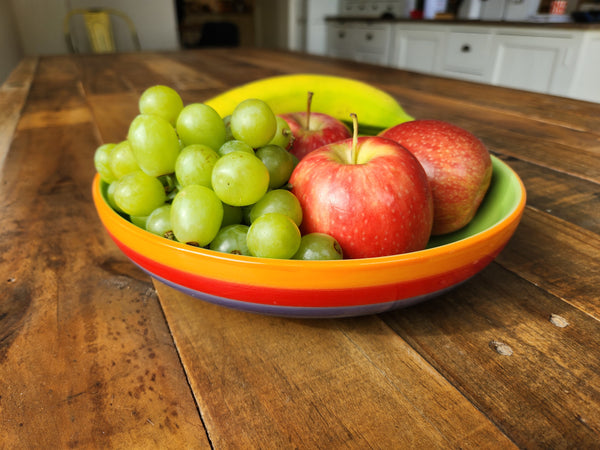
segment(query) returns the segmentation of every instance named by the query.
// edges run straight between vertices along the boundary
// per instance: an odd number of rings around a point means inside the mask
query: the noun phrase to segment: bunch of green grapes
[[[289,178],[298,161],[288,150],[293,135],[284,119],[276,116],[266,103],[258,99],[247,99],[238,104],[231,115],[223,118],[210,106],[200,103],[184,104],[178,92],[168,86],[156,85],[144,91],[139,100],[139,113],[130,124],[126,139],[122,142],[104,144],[97,148],[94,158],[95,167],[102,180],[108,184],[107,199],[112,208],[138,226],[152,233],[187,244],[233,254],[282,259],[342,259],[342,249],[332,236],[314,233],[302,236],[299,228],[302,221],[302,210],[298,200],[287,187]]]

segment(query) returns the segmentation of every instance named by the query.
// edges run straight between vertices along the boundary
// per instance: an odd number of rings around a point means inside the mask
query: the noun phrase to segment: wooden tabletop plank
[[[352,448],[462,447],[467,448],[512,448],[513,444],[409,347],[375,316],[345,320],[296,320],[245,313],[210,304],[182,294],[158,282],[154,282],[199,405],[213,445],[217,448],[259,448],[267,441],[271,447]]]
[[[600,139],[597,134],[557,127],[549,123],[515,116],[509,113],[487,109],[480,105],[444,96],[417,92],[405,86],[389,87],[390,92],[396,96],[410,114],[417,118],[445,120],[467,129],[481,139],[491,151],[528,161],[589,180],[600,183]],[[600,114],[600,105],[595,113]]]
[[[470,281],[447,294],[424,304],[386,314],[382,317],[390,326],[485,414],[521,448],[593,448],[597,445],[600,422],[597,407],[599,397],[600,375],[596,369],[600,356],[600,322],[594,318],[494,263]]]
[[[274,68],[252,59],[249,61],[238,57],[247,53],[254,54],[255,52],[251,49],[231,49],[225,54],[217,49],[213,49],[207,48],[202,50],[201,64],[199,62],[198,53],[193,50],[182,52],[177,55],[177,61],[181,64],[195,70],[201,69],[210,73],[212,77],[231,87],[241,85],[251,81],[271,76],[278,75],[288,72]],[[279,52],[272,56],[277,59],[281,56]],[[266,54],[271,54],[268,50]],[[295,67],[299,66],[296,62]],[[310,63],[307,57],[307,63]]]
[[[600,320],[600,276],[600,235],[594,233],[542,211],[527,208],[517,230],[506,247],[497,259],[500,264],[529,281]],[[572,283],[575,276],[579,282]]]
[[[14,130],[18,122],[22,109],[25,104],[35,72],[38,60],[33,57],[29,57],[22,60],[4,83],[0,87],[0,168],[2,167],[5,156],[9,149]]]
[[[494,106],[489,104],[488,96],[499,102],[504,94],[516,100],[518,96],[530,99],[525,105],[548,102],[547,96],[500,89],[494,96],[494,87],[486,86],[487,96],[482,96],[480,85],[436,78],[418,77],[417,82],[425,83],[424,79],[434,86],[456,83],[453,89],[432,89],[428,91],[420,90],[418,84],[402,83],[405,76],[409,81],[415,78],[412,74],[389,70],[369,71],[369,66],[341,61],[331,64],[324,59],[312,58],[306,62],[304,70],[355,77],[380,86],[396,97],[409,113],[416,118],[427,118],[445,120],[467,129],[482,139],[493,151],[512,156],[600,183],[600,138],[596,126],[578,126],[579,122],[590,115],[596,117],[600,112],[600,105],[577,101],[567,102],[576,113],[568,122],[558,126],[554,111],[543,113],[544,109],[540,108],[540,113],[532,116],[513,110],[508,102]],[[232,52],[227,57],[248,64],[253,61],[284,73],[294,72],[293,55],[288,53],[260,54],[259,60],[251,50],[247,52]],[[571,158],[572,153],[577,152],[578,158]],[[460,95],[455,94],[459,86]],[[487,118],[482,122],[481,117]]]
[[[594,131],[584,131],[563,127],[558,127],[553,123],[539,118],[523,117],[518,116],[508,111],[490,109],[480,104],[469,100],[452,98],[431,94],[417,93],[413,90],[400,86],[389,89],[395,94],[402,98],[402,102],[417,118],[437,118],[444,120],[463,123],[473,127],[479,126],[483,130],[496,129],[497,133],[508,134],[507,143],[512,144],[511,134],[517,134],[525,136],[529,139],[541,141],[547,144],[552,143],[560,144],[564,146],[577,147],[594,155],[600,155],[600,136]],[[600,110],[600,104],[595,111],[590,107],[590,113],[597,114]],[[480,120],[483,113],[487,117],[485,121]]]
[[[419,95],[435,95],[458,101],[471,103],[482,107],[490,111],[504,112],[519,118],[544,122],[563,128],[600,134],[595,116],[599,106],[595,103],[520,90],[494,86],[487,84],[464,81],[456,79],[432,76],[426,76],[412,72],[384,71],[382,75],[382,83],[391,85],[408,86]],[[555,107],[560,102],[560,108]]]
[[[40,77],[33,82],[29,99],[0,173],[0,403],[0,435],[6,448],[147,448],[157,445],[162,448],[209,447],[208,440],[153,287],[148,277],[129,263],[103,230],[92,203],[93,153],[98,143],[91,113],[81,115],[83,99],[68,97],[80,95],[82,91],[70,89],[76,71],[61,71],[59,58],[53,65],[43,61],[38,68]],[[63,82],[47,75],[46,69],[60,72]]]
[[[533,207],[600,235],[600,187],[595,183],[575,177],[511,157],[500,157],[518,174],[525,186],[527,193],[527,204]]]
[[[479,105],[489,111],[505,112],[514,116],[553,124],[564,128],[600,134],[597,125],[598,104],[577,100],[494,86],[423,74],[340,59],[333,61],[329,58],[310,55],[302,65],[303,70],[354,77],[368,81],[385,89],[407,86],[418,96],[432,95],[458,101]],[[245,49],[228,52],[227,57],[248,64],[255,64],[285,73],[296,71],[298,60],[294,53],[279,50]],[[557,98],[562,107],[556,109]]]
[[[96,94],[87,96],[87,100],[100,136],[101,143],[117,143],[127,139],[127,135],[130,123],[139,113],[138,102],[139,98],[139,94],[131,92],[116,94]]]
[[[47,56],[25,66],[15,105],[0,91],[13,121],[0,182],[0,437],[7,448],[215,448],[314,447],[337,448],[595,448],[600,434],[600,379],[599,234],[599,105],[434,77],[327,58],[260,49],[212,49],[181,52],[110,55]],[[463,285],[420,305],[376,316],[331,320],[296,320],[238,312],[191,298],[151,279],[125,258],[103,230],[91,203],[92,156],[97,144],[123,140],[143,89],[152,84],[167,84],[181,90],[185,103],[203,100],[231,86],[267,76],[301,71],[354,77],[380,86],[400,100],[416,116],[445,118],[472,130],[522,176],[528,191],[528,205],[518,230],[495,262]]]

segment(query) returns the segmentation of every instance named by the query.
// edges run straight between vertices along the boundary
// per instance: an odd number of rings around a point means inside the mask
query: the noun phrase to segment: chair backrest
[[[114,9],[104,8],[93,8],[89,9],[74,9],[68,12],[65,17],[63,25],[65,41],[70,52],[75,53],[81,52],[80,48],[74,42],[71,30],[71,22],[74,16],[81,15],[83,19],[90,46],[92,52],[97,53],[113,53],[117,51],[113,31],[111,20],[111,16],[120,18],[126,25],[129,31],[134,49],[137,51],[141,50],[139,39],[135,26],[130,18],[122,12]]]

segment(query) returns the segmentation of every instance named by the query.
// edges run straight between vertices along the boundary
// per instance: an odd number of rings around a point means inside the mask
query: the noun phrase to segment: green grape
[[[274,136],[269,143],[269,145],[277,145],[285,149],[290,148],[293,138],[293,134],[287,122],[281,116],[276,116],[277,127],[276,132]]]
[[[199,144],[193,144],[184,148],[180,153],[176,161],[175,168],[175,174],[179,184],[183,187],[193,184],[201,185],[206,187],[211,188],[211,177],[213,168],[219,156],[213,149],[205,145]]]
[[[164,204],[153,211],[148,217],[146,223],[146,230],[154,234],[164,237],[172,239],[172,231],[170,215],[171,209],[171,204]]]
[[[227,141],[219,148],[217,152],[219,156],[223,156],[228,153],[235,151],[241,151],[249,153],[255,155],[254,149],[244,142],[233,139],[228,141]]]
[[[228,115],[223,118],[223,120],[225,127],[225,142],[229,141],[234,139],[233,135],[232,135],[230,123],[231,121],[231,115]]]
[[[147,216],[155,209],[165,203],[166,199],[166,195],[162,183],[157,179],[139,170],[131,173],[124,176],[117,182],[114,193],[114,200],[117,206],[123,211],[131,216]]]
[[[232,113],[231,122],[231,132],[235,139],[243,141],[253,148],[261,147],[268,144],[275,135],[277,128],[277,123],[276,118],[271,109],[264,101],[257,99],[247,99],[238,104]]]
[[[175,237],[178,241],[203,247],[209,244],[217,234],[221,226],[223,215],[223,207],[221,202],[212,190],[206,187],[198,185],[189,185],[180,190],[172,202],[170,218],[173,232]]]
[[[115,191],[118,184],[118,182],[116,181],[110,184],[107,189],[107,201],[110,207],[117,212],[122,214],[125,212],[120,208],[119,208],[115,201],[114,196]]]
[[[222,227],[235,224],[241,224],[243,219],[243,211],[241,207],[233,206],[224,203],[223,206],[224,212],[223,216],[223,220],[221,226]]]
[[[135,117],[129,128],[128,139],[138,164],[142,170],[149,175],[156,177],[174,172],[175,162],[180,151],[180,146],[179,139],[173,127],[164,119],[158,116],[142,114]]]
[[[213,108],[205,104],[199,103],[195,103],[185,106],[179,115],[176,124],[177,133],[186,147],[193,144],[201,144],[206,145],[216,151],[225,141],[226,128],[223,120]]]
[[[295,166],[292,154],[283,148],[277,145],[267,145],[256,150],[256,155],[268,169],[270,177],[269,188],[271,189],[275,189],[279,188],[287,183]]]
[[[297,226],[300,226],[303,217],[302,210],[300,203],[294,194],[288,190],[280,189],[267,192],[259,201],[255,203],[250,212],[250,220],[252,224],[258,217],[266,214],[276,212],[286,215],[292,219]]]
[[[301,239],[301,235],[297,225],[288,216],[278,213],[268,213],[256,219],[249,228],[247,236],[247,244],[249,251],[252,256],[268,258],[287,259],[291,258],[297,251],[300,245]]]
[[[110,169],[117,180],[129,173],[140,170],[140,166],[138,164],[130,144],[127,140],[125,140],[115,145],[111,152]]]
[[[178,116],[183,107],[183,102],[177,91],[167,86],[160,85],[156,85],[146,89],[140,97],[138,102],[140,114],[150,114],[159,116],[166,120],[174,127]]]
[[[247,234],[249,227],[241,224],[233,224],[222,228],[211,242],[209,248],[213,250],[225,253],[250,256],[246,240]]]
[[[293,257],[293,259],[304,260],[338,260],[343,259],[343,252],[341,247],[337,241],[330,235],[322,233],[310,233],[302,236],[300,246],[298,250]]]
[[[267,192],[269,184],[269,173],[265,165],[255,155],[239,151],[234,151],[223,156],[217,161],[213,169],[212,176],[212,185],[215,192],[222,202],[226,203],[233,206],[245,206],[256,202]]]
[[[130,216],[130,221],[135,225],[139,227],[139,228],[146,229],[146,224],[148,216]]]
[[[94,165],[96,170],[100,176],[103,181],[110,184],[117,179],[113,173],[110,167],[111,153],[116,144],[112,143],[108,143],[100,146],[96,149],[94,156]]]

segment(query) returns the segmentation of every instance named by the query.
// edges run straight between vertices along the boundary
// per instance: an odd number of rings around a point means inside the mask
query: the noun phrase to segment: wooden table
[[[246,49],[88,56],[53,56],[24,59],[0,90],[0,382],[0,449],[46,448],[244,448],[600,448],[600,105],[304,55]],[[238,312],[188,297],[152,280],[124,257],[104,231],[92,203],[93,153],[98,144],[123,140],[143,89],[154,84],[169,84],[181,93],[185,103],[201,101],[242,82],[296,70],[355,77],[377,85],[395,96],[414,117],[446,119],[475,133],[522,177],[528,191],[527,208],[516,234],[497,259],[473,279],[446,294],[416,306],[376,316],[329,320],[296,320]]]

